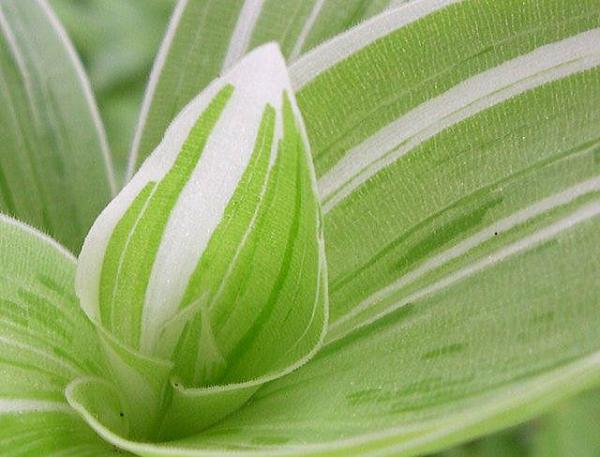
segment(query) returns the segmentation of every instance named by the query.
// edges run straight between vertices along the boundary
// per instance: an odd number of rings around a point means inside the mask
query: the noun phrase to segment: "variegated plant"
[[[90,87],[68,39],[45,0],[0,0],[0,206],[6,215],[0,217],[0,456],[105,456],[119,454],[147,456],[420,455],[529,418],[600,380],[600,36],[599,0],[347,0],[179,0],[150,78],[130,157],[127,182],[120,191]]]

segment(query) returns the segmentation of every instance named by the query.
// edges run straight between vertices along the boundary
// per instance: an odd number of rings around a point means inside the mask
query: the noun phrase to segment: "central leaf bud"
[[[117,433],[144,440],[168,439],[197,433],[243,405],[261,385],[302,365],[320,346],[327,322],[326,270],[323,247],[321,217],[314,172],[302,121],[292,92],[285,63],[276,45],[270,44],[253,51],[224,76],[210,85],[176,117],[158,146],[127,185],[99,216],[85,241],[78,265],[76,288],[81,305],[100,333],[111,379],[81,381],[71,391],[71,400]],[[97,402],[100,390],[106,395],[108,390],[114,392],[113,415]]]

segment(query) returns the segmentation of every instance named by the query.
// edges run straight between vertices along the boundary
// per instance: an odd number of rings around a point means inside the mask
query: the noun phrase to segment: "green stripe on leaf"
[[[327,303],[321,216],[314,172],[301,121],[293,99],[285,65],[277,47],[270,45],[256,50],[189,104],[175,120],[162,142],[133,179],[99,217],[86,240],[79,266],[77,290],[84,308],[100,328],[103,349],[118,390],[124,393],[124,407],[130,415],[129,436],[145,439],[179,436],[182,430],[200,431],[241,406],[261,385],[306,363],[322,343],[327,317]],[[187,412],[188,404],[197,404],[196,413]],[[209,403],[216,408],[210,415],[205,409]],[[90,396],[97,389],[88,385]]]
[[[141,319],[146,293],[146,289],[161,239],[170,215],[180,193],[190,177],[201,155],[207,140],[228,100],[233,92],[233,87],[229,85],[224,87],[215,97],[193,127],[174,163],[162,180],[157,183],[148,183],[136,198],[115,229],[107,249],[102,270],[100,308],[110,319],[101,323],[124,343],[139,349],[141,330]]]

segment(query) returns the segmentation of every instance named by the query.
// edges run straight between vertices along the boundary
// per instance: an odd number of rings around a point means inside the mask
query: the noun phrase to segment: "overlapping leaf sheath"
[[[312,148],[324,212],[331,317],[326,343],[317,356],[301,369],[262,388],[243,409],[190,440],[150,452],[131,444],[127,447],[148,455],[207,455],[227,448],[231,455],[417,455],[532,416],[549,404],[596,381],[600,365],[599,298],[600,171],[598,126],[600,118],[600,3],[596,0],[569,2],[558,0],[420,0],[404,4],[337,37],[294,62],[290,71]],[[196,36],[182,27],[167,35],[154,80],[159,81],[148,105],[159,106],[168,80],[193,84],[192,78],[175,79],[171,69],[179,65],[192,74],[193,63],[185,60],[177,43],[189,42]],[[143,139],[166,113],[153,109],[143,120]]]
[[[321,218],[310,154],[282,58],[276,45],[268,45],[256,50],[189,104],[171,125],[164,139],[127,186],[97,219],[85,242],[79,264],[76,288],[84,310],[100,329],[118,388],[125,393],[132,413],[143,411],[145,417],[131,420],[131,432],[142,436],[159,432],[168,436],[201,428],[244,403],[263,382],[299,366],[313,354],[323,338],[327,313]]]
[[[298,98],[310,134],[325,214],[331,320],[325,344],[308,364],[253,391],[264,381],[291,370],[311,354],[287,354],[283,343],[266,354],[240,351],[241,342],[256,341],[256,315],[227,340],[230,329],[211,308],[236,316],[248,275],[259,285],[276,284],[294,262],[294,249],[278,251],[269,234],[270,255],[280,266],[277,277],[243,262],[248,254],[258,223],[281,207],[283,233],[303,233],[291,209],[302,198],[282,204],[280,191],[251,193],[264,174],[258,138],[270,138],[273,124],[273,145],[294,144],[285,123],[285,96],[272,102],[274,122],[265,113],[261,80],[271,84],[268,59],[241,68],[258,91],[261,109],[244,125],[251,134],[240,134],[240,122],[232,124],[247,154],[223,206],[222,218],[210,228],[202,252],[187,270],[179,302],[153,322],[162,331],[149,340],[143,318],[138,329],[132,323],[144,316],[149,289],[137,309],[125,298],[119,308],[101,305],[101,284],[127,298],[139,296],[134,278],[152,273],[184,191],[207,156],[212,139],[224,121],[243,83],[228,74],[192,113],[174,153],[157,152],[153,163],[107,228],[89,284],[98,302],[86,303],[102,334],[103,350],[96,349],[91,327],[67,306],[72,271],[47,240],[34,243],[28,229],[0,223],[0,271],[4,357],[0,362],[0,447],[16,443],[15,453],[36,455],[85,450],[95,456],[110,449],[89,434],[64,403],[62,390],[72,377],[79,376],[65,391],[69,403],[110,444],[142,456],[387,455],[423,454],[535,415],[544,407],[597,382],[600,369],[600,281],[600,171],[598,126],[600,122],[600,4],[595,0],[568,2],[560,0],[418,0],[363,24],[300,59],[292,68]],[[152,204],[168,207],[168,200],[151,202],[184,150],[184,146],[200,118],[209,131],[197,163],[181,165],[190,173],[164,225],[157,248],[152,237],[116,234],[119,223],[134,233]],[[193,87],[196,67],[178,44],[196,41],[197,27],[170,29],[171,51],[161,53],[157,66],[169,80],[173,68],[177,69],[176,86]],[[129,261],[134,273],[148,251],[156,253],[149,272],[101,277],[107,252],[111,249],[115,273],[123,267],[130,243],[138,243],[140,256]],[[232,156],[225,154],[214,170],[227,170],[197,192],[217,202],[232,169]],[[237,195],[255,195],[256,210],[223,223]],[[179,280],[183,266],[174,261],[157,276]],[[162,86],[150,97],[157,106],[175,96]],[[294,306],[293,310],[312,323],[320,316]],[[290,328],[299,342],[310,331],[310,327]],[[141,204],[130,221],[124,215],[138,197]],[[273,304],[263,315],[267,326],[279,308]],[[147,443],[148,438],[187,437],[166,443]],[[111,373],[106,377],[100,356],[110,360]],[[184,230],[206,229],[204,218]],[[295,173],[282,173],[285,181],[301,182]],[[172,117],[157,123],[148,117],[146,133]],[[265,173],[275,177],[277,157]],[[179,5],[222,3],[184,0]],[[222,417],[253,396],[234,414]],[[220,24],[210,13],[205,22]],[[287,325],[294,315],[275,322]],[[274,202],[262,212],[263,201]],[[182,185],[169,177],[169,186]]]
[[[79,418],[75,415],[65,399],[65,387],[76,377],[93,375],[102,376],[106,374],[106,368],[99,354],[99,345],[91,324],[78,305],[72,289],[77,260],[58,243],[23,223],[0,214],[0,454],[37,456],[56,455],[111,456],[112,446],[101,439]]]

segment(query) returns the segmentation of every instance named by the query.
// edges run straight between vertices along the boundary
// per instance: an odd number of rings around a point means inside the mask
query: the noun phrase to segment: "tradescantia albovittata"
[[[415,455],[427,453],[526,419],[559,400],[595,384],[600,376],[600,283],[597,279],[600,257],[600,4],[595,0],[573,2],[542,0],[444,0],[327,2],[182,0],[177,4],[149,84],[131,154],[128,181],[119,193],[104,135],[85,75],[59,23],[44,0],[1,0],[0,9],[0,206],[7,215],[0,218],[0,455],[146,456]],[[47,232],[78,255],[78,259],[38,229]]]

